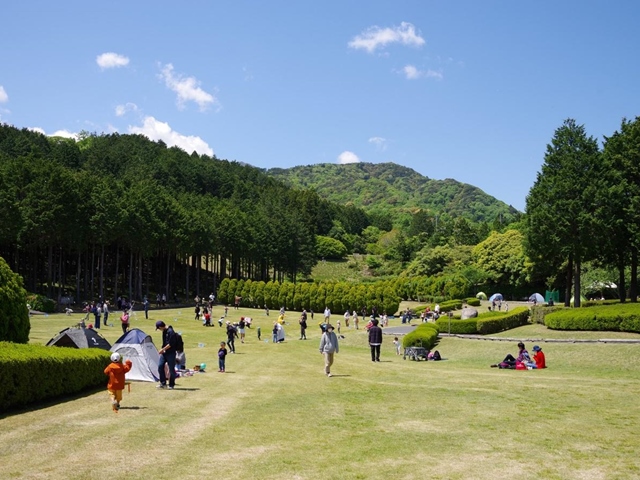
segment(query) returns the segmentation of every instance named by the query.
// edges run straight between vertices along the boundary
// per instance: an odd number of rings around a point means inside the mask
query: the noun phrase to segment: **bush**
[[[531,307],[531,323],[541,324],[544,325],[545,323],[545,318],[549,313],[560,310],[564,309],[566,307],[556,305],[552,306],[537,305]]]
[[[452,319],[450,323],[448,316],[441,316],[435,323],[438,329],[441,333],[462,334],[477,334],[477,324],[478,320],[477,318],[461,320],[456,319]]]
[[[604,305],[594,306],[587,308],[564,308],[545,315],[545,324],[548,328],[562,330],[618,331],[622,331],[640,333],[640,304],[636,303],[627,303],[623,304],[618,303],[610,305]]]
[[[77,349],[58,347],[47,347],[40,345],[23,345],[5,342],[0,342],[0,383],[3,387],[0,391],[0,411],[5,411],[12,407],[21,406],[66,395],[77,393],[87,389],[105,386],[108,378],[104,375],[104,369],[109,363],[110,352],[100,349]]]
[[[23,285],[22,277],[12,271],[4,259],[0,256],[0,341],[7,341],[21,343],[27,343],[29,339],[30,325],[29,313],[27,307],[27,295]]]
[[[529,309],[525,307],[514,308],[513,310],[494,317],[489,315],[478,318],[477,327],[477,333],[485,335],[503,331],[527,324],[529,321]]]
[[[464,301],[468,306],[472,306],[477,307],[481,305],[481,303],[480,299],[473,297],[468,297],[470,298],[466,298]]]
[[[340,241],[330,237],[322,236],[316,236],[316,254],[318,258],[333,259],[341,259],[345,257],[347,253],[347,247]]]
[[[418,346],[430,350],[435,346],[438,336],[438,328],[432,323],[422,323],[413,331],[407,334],[403,337],[402,344],[404,348],[412,346]]]
[[[47,313],[55,313],[56,309],[56,301],[47,297],[43,295],[35,294],[27,294],[27,302],[30,306],[32,310]]]

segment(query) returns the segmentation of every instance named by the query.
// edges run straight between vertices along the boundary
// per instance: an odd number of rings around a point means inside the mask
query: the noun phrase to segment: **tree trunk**
[[[187,301],[190,297],[190,292],[189,294],[190,284],[190,267],[189,256],[186,256],[185,260],[186,274],[186,282],[185,301]]]
[[[631,254],[631,270],[630,289],[629,293],[630,301],[634,303],[637,302],[638,289],[637,288],[637,278],[638,274],[637,270],[638,264],[638,254],[637,249],[633,246]]]
[[[81,267],[81,252],[78,252],[77,260],[76,279],[76,300],[80,300],[81,296],[80,295],[80,289]]]
[[[570,307],[571,290],[573,283],[573,259],[571,254],[568,260],[568,264],[566,274],[565,297],[565,307]]]
[[[579,308],[581,305],[580,299],[581,281],[581,260],[579,255],[577,255],[575,261],[574,269],[575,273],[574,284],[574,307]]]
[[[104,245],[101,245],[101,251],[100,262],[99,271],[100,269],[99,276],[99,296],[101,301],[104,301],[104,249]]]
[[[119,248],[116,244],[116,263],[115,267],[114,288],[114,297],[113,299],[115,302],[118,297],[118,291],[119,269]]]
[[[130,303],[133,297],[133,268],[134,256],[133,251],[130,252],[129,267],[129,280],[128,287],[129,285],[128,298],[128,299]]]
[[[167,252],[166,269],[166,274],[165,293],[169,302],[170,282],[170,270],[172,262],[172,257],[171,252]]]
[[[53,269],[53,246],[48,246],[48,254],[47,277],[47,297],[50,298],[52,297]]]

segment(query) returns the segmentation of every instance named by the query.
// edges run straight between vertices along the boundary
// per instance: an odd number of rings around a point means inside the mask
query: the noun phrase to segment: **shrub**
[[[627,303],[623,304],[618,303],[611,305],[604,305],[594,306],[587,308],[562,308],[546,315],[545,320],[545,325],[549,328],[561,330],[580,330],[603,331],[623,331],[640,333],[640,304],[634,303]]]
[[[54,313],[56,310],[56,301],[47,297],[43,295],[35,294],[27,294],[27,302],[30,306],[32,310],[37,311],[48,313]]]
[[[30,324],[29,313],[27,307],[26,292],[23,286],[22,277],[12,271],[4,259],[0,256],[0,341],[7,341],[21,343],[27,343],[29,338]]]
[[[484,315],[480,318],[478,318],[477,327],[477,333],[484,335],[508,330],[529,323],[529,309],[526,307],[520,307],[497,316]]]
[[[438,329],[441,333],[462,334],[477,334],[477,324],[478,320],[477,318],[461,320],[453,319],[449,322],[449,318],[446,316],[441,316],[435,323]]]
[[[468,297],[470,298],[466,298],[464,301],[468,306],[472,306],[476,307],[481,305],[481,303],[480,299],[473,297]]]
[[[341,259],[347,255],[347,247],[340,241],[330,237],[322,236],[318,235],[316,238],[316,253],[318,258],[333,259]]]
[[[100,349],[78,349],[55,347],[47,347],[40,345],[23,345],[5,342],[0,342],[0,381],[3,387],[0,391],[0,412],[11,408],[80,392],[84,390],[106,385],[107,379],[103,372],[110,360],[108,351]]]
[[[413,331],[404,336],[402,342],[404,348],[412,346],[418,346],[429,350],[436,344],[438,336],[438,328],[432,323],[422,323]]]

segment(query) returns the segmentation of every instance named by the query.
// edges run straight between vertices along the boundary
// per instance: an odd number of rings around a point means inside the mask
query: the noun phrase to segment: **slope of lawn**
[[[136,383],[124,394],[123,409],[117,414],[112,413],[105,389],[0,416],[0,456],[4,478],[89,479],[120,478],[142,479],[205,478],[287,479],[490,478],[600,479],[640,477],[637,397],[640,393],[640,344],[542,343],[550,368],[539,371],[507,371],[488,367],[518,349],[509,342],[443,338],[436,347],[447,360],[440,362],[412,362],[394,354],[391,337],[385,336],[381,363],[371,363],[364,330],[342,330],[343,337],[331,379],[323,375],[323,360],[317,349],[320,336],[317,317],[310,324],[307,341],[298,341],[297,314],[287,313],[286,343],[268,344],[273,318],[254,310],[228,311],[232,321],[246,314],[256,319],[244,345],[237,341],[237,354],[228,356],[226,374],[217,374],[215,354],[220,341],[226,339],[220,327],[205,328],[193,319],[192,309],[151,311],[149,321],[138,311],[131,323],[151,334],[158,346],[161,333],[153,331],[154,320],[163,319],[183,333],[189,366],[207,362],[209,372],[178,380],[176,391],[157,391],[154,384]],[[79,321],[80,315],[33,316],[31,342],[44,343],[62,328]],[[550,338],[557,334],[535,324],[506,332],[505,337]],[[113,312],[114,327],[102,328],[105,336],[112,344],[121,332]],[[262,341],[257,340],[256,325],[262,328]],[[212,318],[218,319],[221,309],[216,307]],[[598,339],[609,336],[598,331]]]

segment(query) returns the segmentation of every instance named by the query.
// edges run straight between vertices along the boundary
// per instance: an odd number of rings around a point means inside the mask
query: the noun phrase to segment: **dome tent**
[[[70,327],[61,331],[46,344],[46,346],[52,346],[76,348],[101,348],[108,351],[111,347],[108,341],[92,328]]]
[[[479,292],[474,296],[478,299],[483,300],[487,300],[487,295],[483,292]]]
[[[125,376],[126,380],[131,380],[155,382],[159,381],[158,366],[160,356],[151,336],[139,329],[134,328],[122,335],[114,344],[110,350],[120,354],[123,362],[130,359],[132,363],[132,368]]]

